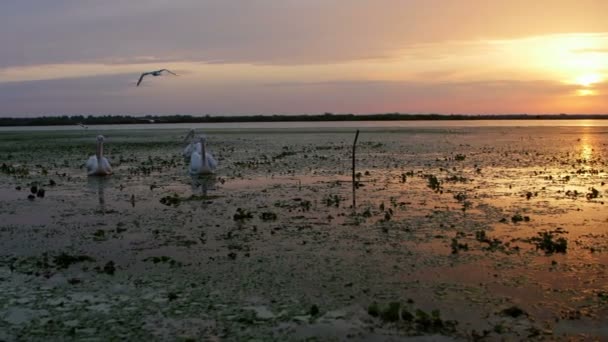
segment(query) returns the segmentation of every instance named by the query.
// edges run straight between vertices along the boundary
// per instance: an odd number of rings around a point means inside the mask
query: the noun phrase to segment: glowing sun
[[[596,83],[598,83],[602,81],[602,79],[600,75],[596,74],[588,74],[580,76],[576,79],[576,83],[583,86],[588,87]]]

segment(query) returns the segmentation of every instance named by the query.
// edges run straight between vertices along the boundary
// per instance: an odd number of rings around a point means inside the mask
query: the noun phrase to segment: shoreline
[[[162,115],[132,116],[111,115],[107,116],[61,116],[53,117],[49,116],[20,118],[14,117],[0,118],[0,127],[37,126],[58,126],[81,125],[91,126],[100,125],[151,124],[166,124],[235,123],[308,122],[357,122],[384,121],[388,122],[403,121],[472,121],[539,120],[544,121],[567,120],[608,120],[608,114],[546,114],[540,115],[518,114],[476,115],[413,114],[390,113],[384,114],[337,114],[327,113],[318,115],[267,115],[223,116]]]

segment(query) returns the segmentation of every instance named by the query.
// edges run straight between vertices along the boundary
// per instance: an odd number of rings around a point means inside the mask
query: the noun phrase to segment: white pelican
[[[103,176],[112,174],[112,169],[107,159],[108,158],[103,157],[103,147],[104,137],[101,135],[97,135],[97,143],[96,154],[89,158],[86,164],[88,176]]]
[[[194,150],[191,155],[190,162],[190,174],[213,174],[217,166],[217,162],[210,153],[206,151],[206,138],[203,136],[200,137],[200,142],[196,144]]]
[[[161,76],[162,72],[165,71],[176,76],[178,75],[174,73],[167,69],[161,69],[156,71],[146,72],[142,73],[137,83],[137,85],[138,87],[141,83],[144,77],[148,75],[157,76]]]

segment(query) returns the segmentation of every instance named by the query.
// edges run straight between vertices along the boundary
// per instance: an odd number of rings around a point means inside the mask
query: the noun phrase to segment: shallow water
[[[263,339],[327,339],[384,340],[416,335],[450,339],[470,339],[483,335],[491,339],[525,339],[608,338],[608,278],[608,213],[605,209],[608,131],[604,128],[581,125],[577,127],[401,127],[362,129],[357,149],[357,169],[361,186],[356,191],[356,207],[352,208],[351,155],[353,132],[347,128],[231,129],[225,127],[207,130],[209,146],[220,164],[216,177],[194,180],[186,173],[188,163],[180,158],[184,130],[178,129],[6,132],[0,133],[0,159],[5,165],[0,177],[0,340],[25,339],[60,336],[140,339],[209,338],[240,340],[252,337]],[[386,322],[366,312],[373,302],[383,306],[400,301],[409,312],[439,310],[442,319],[458,321],[454,329],[402,321]],[[88,178],[83,167],[88,155],[93,154],[97,132],[106,135],[106,154],[116,173],[104,179]],[[539,233],[546,231],[554,243],[563,237],[568,244],[565,253],[537,249]],[[64,269],[54,258],[62,253],[89,256],[95,260],[76,262]],[[44,198],[27,199],[33,183],[46,190]],[[513,305],[526,312],[514,318],[501,312]],[[177,195],[180,200],[174,205],[163,205],[161,199]],[[315,304],[320,313],[310,312]]]

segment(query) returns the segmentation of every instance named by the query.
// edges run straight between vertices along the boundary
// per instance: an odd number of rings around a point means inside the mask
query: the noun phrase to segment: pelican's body
[[[90,176],[103,176],[112,174],[112,169],[110,164],[108,160],[103,155],[103,146],[104,138],[101,134],[97,138],[97,143],[96,154],[89,158],[86,164],[87,170],[87,174]]]
[[[178,75],[174,73],[167,69],[162,69],[158,70],[149,72],[145,72],[141,74],[137,84],[138,87],[141,83],[144,77],[149,75],[154,76],[161,76],[163,71],[165,71],[176,76]]]
[[[214,173],[217,166],[217,162],[209,152],[207,152],[206,145],[206,139],[203,137],[201,137],[199,142],[195,144],[190,158],[190,174],[210,174]]]

